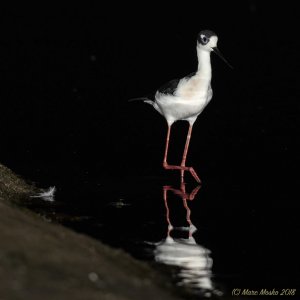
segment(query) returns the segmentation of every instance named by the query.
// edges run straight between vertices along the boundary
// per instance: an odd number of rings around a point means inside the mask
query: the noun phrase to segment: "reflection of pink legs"
[[[170,221],[169,214],[169,209],[167,201],[167,192],[169,187],[168,186],[164,186],[163,189],[163,195],[166,211],[166,217],[168,225],[168,236],[170,236],[170,232],[172,231],[173,227]]]
[[[187,202],[184,198],[183,203],[183,204],[187,212],[186,217],[186,219],[189,225],[191,226],[192,224],[190,217],[191,215],[191,211],[187,204]]]
[[[202,185],[199,185],[193,189],[194,190],[190,193],[187,193],[185,187],[185,183],[183,182],[183,178],[181,178],[181,182],[180,189],[175,189],[172,187],[168,186],[164,186],[164,191],[171,191],[175,194],[182,198],[184,200],[194,200],[195,197],[199,190],[200,190],[201,186]]]
[[[170,236],[170,234],[173,229],[173,227],[170,220],[170,214],[168,204],[167,192],[170,191],[179,196],[183,200],[183,204],[186,210],[186,219],[190,227],[190,229],[193,225],[190,218],[191,214],[191,211],[187,204],[188,199],[189,200],[194,200],[195,197],[201,187],[202,186],[197,186],[191,193],[187,193],[185,187],[185,183],[184,185],[183,180],[181,180],[181,184],[180,189],[174,189],[173,187],[169,186],[164,186],[163,189],[163,196],[166,209],[166,217],[168,225],[168,236]],[[189,237],[191,237],[193,232],[189,232]]]
[[[185,164],[188,150],[192,131],[192,125],[190,125],[188,132],[185,146],[183,154],[182,161],[180,166],[174,165],[170,165],[167,163],[167,159],[169,144],[171,129],[171,125],[168,125],[168,129],[167,133],[165,151],[163,163],[163,167],[168,170],[179,170],[181,171],[181,175],[182,179],[185,171],[189,171],[198,183],[202,182],[201,181],[199,177],[193,168],[194,167],[186,167]]]

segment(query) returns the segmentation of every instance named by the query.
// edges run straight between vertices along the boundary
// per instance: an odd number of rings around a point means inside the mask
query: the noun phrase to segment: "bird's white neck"
[[[211,78],[211,67],[210,52],[201,48],[202,47],[197,46],[198,67],[197,74],[197,75],[207,79],[210,80]]]

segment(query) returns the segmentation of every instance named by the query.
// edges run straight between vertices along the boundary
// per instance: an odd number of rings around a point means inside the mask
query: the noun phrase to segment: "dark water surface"
[[[224,186],[219,181],[219,193],[210,193],[208,184],[203,183],[201,187],[189,179],[187,184],[180,184],[179,175],[175,173],[168,176],[156,177],[129,177],[125,180],[106,180],[100,179],[66,187],[57,186],[57,191],[54,203],[33,198],[27,205],[49,220],[53,220],[100,240],[111,246],[124,249],[136,258],[147,261],[160,271],[165,273],[184,295],[192,295],[196,298],[230,296],[234,288],[257,290],[266,289],[297,289],[300,280],[298,255],[299,251],[298,241],[299,231],[298,211],[288,208],[265,207],[252,205],[247,195],[229,186]],[[242,204],[229,207],[233,198],[227,198],[226,194],[237,197],[242,202],[247,201],[249,205]]]
[[[62,8],[29,18],[27,14],[13,9],[3,15],[0,65],[1,73],[0,161],[17,173],[43,187],[57,186],[55,202],[47,202],[34,198],[26,204],[50,220],[55,220],[80,232],[88,234],[112,246],[124,249],[139,259],[146,260],[163,272],[183,290],[188,289],[198,296],[231,295],[233,289],[289,289],[300,288],[299,245],[299,134],[299,47],[297,27],[298,9],[291,6],[269,5],[254,1],[245,1],[239,4],[200,3],[183,8],[155,9],[154,15],[149,8],[126,10],[105,9],[100,5]],[[174,171],[164,171],[161,166],[166,132],[166,122],[153,108],[141,103],[128,103],[128,99],[147,95],[169,80],[187,75],[196,69],[196,35],[202,29],[213,29],[219,36],[218,46],[235,70],[230,70],[221,60],[212,55],[213,76],[212,80],[213,98],[194,125],[187,163],[195,168],[204,183],[199,190],[191,175],[185,174],[186,186],[181,185],[179,174]],[[180,162],[188,124],[179,122],[174,124],[170,145],[169,163]]]

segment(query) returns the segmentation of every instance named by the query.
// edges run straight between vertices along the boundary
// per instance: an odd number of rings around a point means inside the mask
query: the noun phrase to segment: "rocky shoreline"
[[[1,241],[0,254],[0,299],[6,300],[21,299],[44,299],[65,299],[79,300],[100,299],[141,299],[145,300],[149,299],[180,299],[162,275],[158,273],[145,263],[136,260],[121,250],[111,248],[94,239],[74,232],[58,224],[47,222],[36,214],[18,205],[32,194],[38,192],[37,188],[27,183],[4,166],[0,164],[0,237]]]

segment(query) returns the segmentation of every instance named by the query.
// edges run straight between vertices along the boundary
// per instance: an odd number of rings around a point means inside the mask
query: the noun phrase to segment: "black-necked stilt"
[[[207,30],[203,30],[198,34],[197,41],[197,45],[198,67],[197,71],[181,79],[174,79],[163,86],[156,91],[154,99],[144,98],[131,99],[135,100],[139,99],[152,105],[159,113],[165,117],[168,127],[163,165],[164,169],[176,169],[181,170],[181,176],[183,177],[185,171],[189,171],[197,182],[201,182],[199,177],[193,167],[186,167],[186,159],[192,132],[193,125],[199,115],[210,101],[213,94],[211,86],[211,76],[212,78],[211,67],[210,54],[212,51],[215,53],[231,67],[229,64],[217,48],[218,37],[213,31]],[[174,122],[179,120],[185,120],[189,122],[189,128],[186,140],[186,142],[180,166],[176,165],[169,165],[167,159],[171,127]]]

